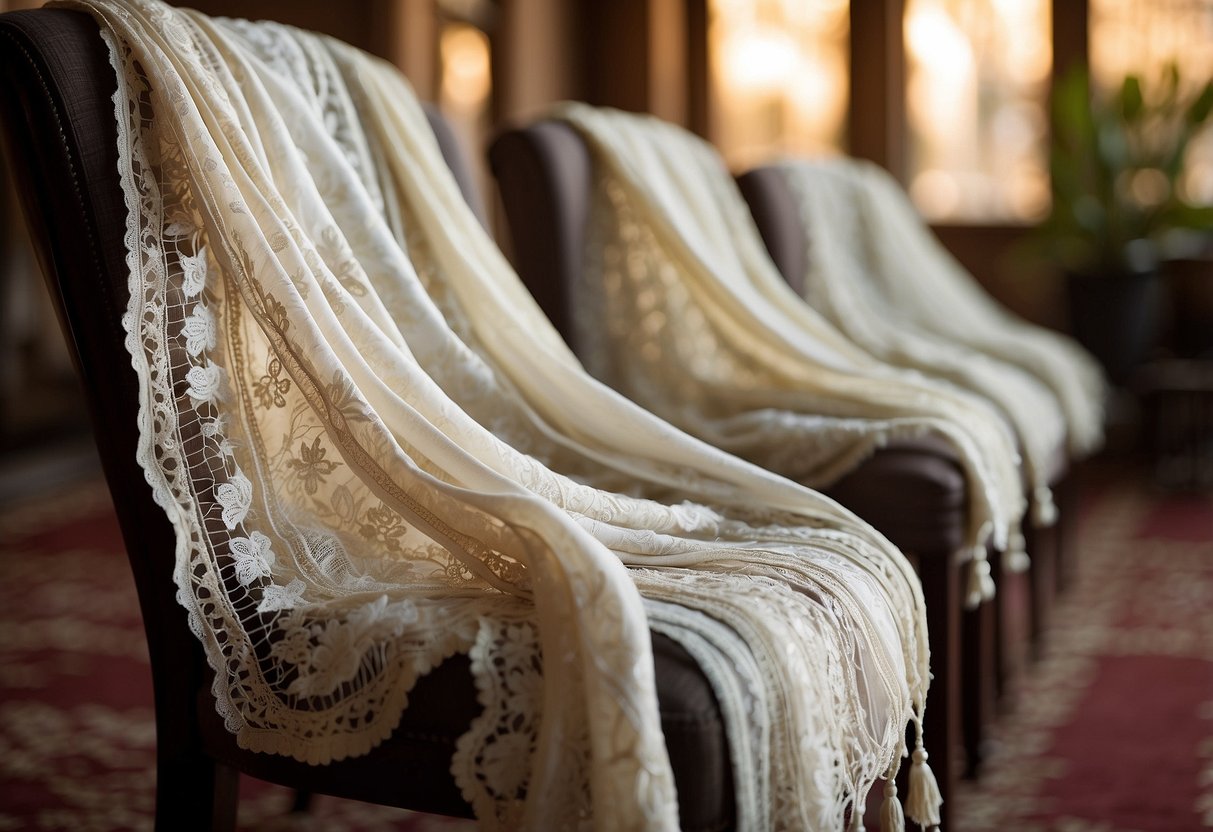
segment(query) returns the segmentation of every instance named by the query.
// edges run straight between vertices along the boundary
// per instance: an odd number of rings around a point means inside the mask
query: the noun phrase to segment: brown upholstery
[[[807,238],[800,220],[800,213],[794,195],[788,187],[784,176],[774,167],[762,167],[747,172],[737,178],[737,183],[748,205],[772,260],[786,281],[799,295],[803,294],[805,275],[807,271]]]
[[[135,458],[138,393],[119,319],[127,304],[124,234],[126,212],[117,177],[116,134],[111,96],[116,83],[95,23],[82,12],[54,9],[0,15],[0,105],[6,150],[40,261],[86,391],[99,448],[138,589],[153,671],[157,733],[157,829],[230,828],[234,821],[236,771],[297,788],[455,816],[470,814],[448,771],[453,743],[479,710],[466,656],[451,658],[417,684],[397,732],[367,756],[319,767],[240,750],[216,714],[201,646],[188,630],[185,611],[176,603],[173,579],[174,533],[163,511],[156,506]],[[731,776],[720,712],[706,678],[684,650],[668,638],[653,635],[658,693],[685,830],[731,829],[733,818]]]
[[[446,163],[457,183],[462,195],[483,227],[488,228],[487,219],[483,201],[474,181],[466,156],[451,125],[441,113],[435,104],[424,102],[423,109]]]

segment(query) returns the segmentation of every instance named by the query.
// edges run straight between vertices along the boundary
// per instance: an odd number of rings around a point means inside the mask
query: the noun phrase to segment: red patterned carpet
[[[980,784],[966,787],[958,799],[959,829],[1045,832],[1175,832],[1213,828],[1213,499],[1159,498],[1116,480],[1090,500],[1081,525],[1081,572],[1055,614],[1046,654],[1021,678],[1016,705],[994,730],[994,748]],[[133,586],[107,496],[102,488],[92,485],[49,499],[0,509],[0,829],[126,830],[151,828],[154,745],[149,674]],[[319,797],[308,816],[288,815],[289,792],[248,778],[241,784],[241,830],[464,830],[471,824]]]
[[[964,788],[957,805],[960,830],[1021,830],[1025,832],[1185,832],[1213,828],[1213,498],[1157,497],[1119,481],[1088,500],[1079,538],[1081,569],[1074,586],[1062,598],[1047,636],[1045,655],[1021,678],[1015,704],[994,729],[993,751],[978,785]]]
[[[154,804],[154,733],[150,673],[134,586],[107,490],[95,484],[44,501],[0,509],[0,830],[76,830],[83,832],[151,829]],[[465,832],[475,828],[473,823],[321,796],[315,798],[307,815],[290,815],[292,791],[242,777],[238,829],[313,832]]]

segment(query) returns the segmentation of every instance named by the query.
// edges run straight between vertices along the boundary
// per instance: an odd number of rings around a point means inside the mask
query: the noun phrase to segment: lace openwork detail
[[[482,712],[458,743],[452,770],[485,829],[675,829],[678,806],[660,724],[649,623],[690,650],[716,691],[728,736],[741,816],[752,829],[832,828],[902,752],[904,724],[921,718],[929,675],[921,591],[906,561],[875,532],[828,500],[695,441],[587,378],[534,306],[459,196],[413,94],[395,71],[341,44],[282,26],[218,21],[148,0],[98,0],[80,4],[100,20],[119,82],[115,98],[131,292],[124,327],[141,394],[139,463],[176,531],[177,595],[214,671],[217,707],[242,746],[319,764],[366,752],[391,734],[418,678],[455,652],[470,652]]]

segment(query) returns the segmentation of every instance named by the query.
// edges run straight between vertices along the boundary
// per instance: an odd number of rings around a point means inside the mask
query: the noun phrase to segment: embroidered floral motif
[[[282,366],[280,361],[276,358],[270,358],[267,365],[267,371],[254,385],[254,393],[258,398],[262,407],[285,407],[286,402],[285,395],[290,391],[291,383],[290,378],[281,378]]]
[[[183,219],[177,219],[166,225],[163,232],[163,236],[167,239],[178,239],[190,237],[198,230],[191,220]]]
[[[217,398],[222,381],[222,371],[219,366],[207,361],[204,365],[192,367],[186,374],[186,380],[189,385],[186,391],[187,395],[199,401],[211,401]]]
[[[230,547],[235,566],[236,580],[243,586],[247,586],[260,578],[269,576],[276,558],[271,549],[271,540],[261,532],[254,531],[249,537],[232,537]]]
[[[366,516],[367,521],[362,525],[360,532],[363,537],[382,545],[390,552],[397,553],[401,551],[400,539],[408,529],[396,513],[382,505],[368,510]]]
[[[339,463],[324,459],[328,450],[320,444],[320,437],[316,437],[310,447],[305,443],[300,443],[299,456],[288,461],[288,466],[295,470],[297,476],[303,481],[305,492],[310,495],[315,494],[324,479],[338,467]]]
[[[294,579],[286,587],[276,584],[270,584],[262,589],[262,598],[256,610],[261,613],[293,608],[299,605],[303,600],[302,596],[306,586],[302,580]]]
[[[202,246],[194,255],[183,255],[180,259],[180,265],[182,272],[182,290],[187,298],[195,298],[204,290],[208,273],[208,264],[206,247]]]
[[[197,357],[204,350],[214,349],[216,345],[217,333],[214,318],[208,308],[202,304],[198,304],[182,326],[182,332],[186,340],[186,348],[190,355]]]
[[[216,489],[216,497],[222,508],[222,519],[228,529],[233,529],[245,518],[251,505],[252,497],[252,485],[249,479],[238,471],[227,482],[219,485]]]
[[[217,439],[219,453],[227,457],[234,453],[234,445],[226,434],[226,415],[221,415],[215,418],[207,420],[202,423],[202,435],[209,439]]]
[[[299,613],[287,613],[278,624],[282,632],[281,637],[274,641],[269,654],[279,662],[295,665],[304,665],[310,662],[313,645],[310,630],[295,619],[300,618]]]
[[[325,396],[329,403],[330,412],[340,414],[347,422],[365,422],[369,420],[357,395],[350,380],[339,370],[334,373],[333,380],[325,389]]]

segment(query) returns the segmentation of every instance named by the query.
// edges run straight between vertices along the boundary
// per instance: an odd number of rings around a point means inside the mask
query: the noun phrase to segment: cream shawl
[[[935,240],[895,180],[875,164],[850,159],[788,160],[775,166],[795,195],[809,242],[803,288],[805,299],[857,344],[881,359],[943,377],[996,403],[1016,429],[1040,509],[1048,511],[1048,474],[1061,447],[1075,454],[1088,453],[1098,445],[1102,431],[1103,377],[1094,361],[1071,340],[1023,322],[1000,308]]]
[[[585,135],[595,154],[596,201],[585,257],[584,284],[576,288],[577,330],[590,371],[641,404],[707,442],[812,486],[827,486],[891,438],[936,434],[951,442],[967,472],[971,494],[970,551],[981,568],[973,573],[984,585],[970,588],[970,600],[991,594],[983,544],[1005,547],[1025,508],[1014,436],[990,404],[954,386],[876,361],[800,299],[783,281],[767,255],[743,199],[714,148],[682,129],[650,117],[569,104],[556,112]]]
[[[468,650],[484,710],[459,744],[451,770],[485,829],[674,829],[678,807],[659,724],[648,629],[661,630],[687,647],[711,679],[726,720],[742,829],[840,828],[847,806],[860,807],[874,779],[897,771],[907,721],[921,724],[929,675],[921,591],[905,559],[871,528],[829,500],[694,441],[586,377],[537,310],[464,204],[412,93],[395,70],[337,42],[281,26],[214,20],[148,0],[75,2],[98,19],[116,71],[120,172],[127,203],[131,302],[123,321],[141,390],[141,463],[158,502],[177,529],[177,593],[216,673],[214,696],[229,728],[244,747],[319,763],[364,753],[391,733],[416,679],[453,652]],[[929,823],[938,812],[927,788],[910,796],[909,815]],[[930,785],[919,747],[912,781]],[[639,497],[595,488],[624,484]]]

